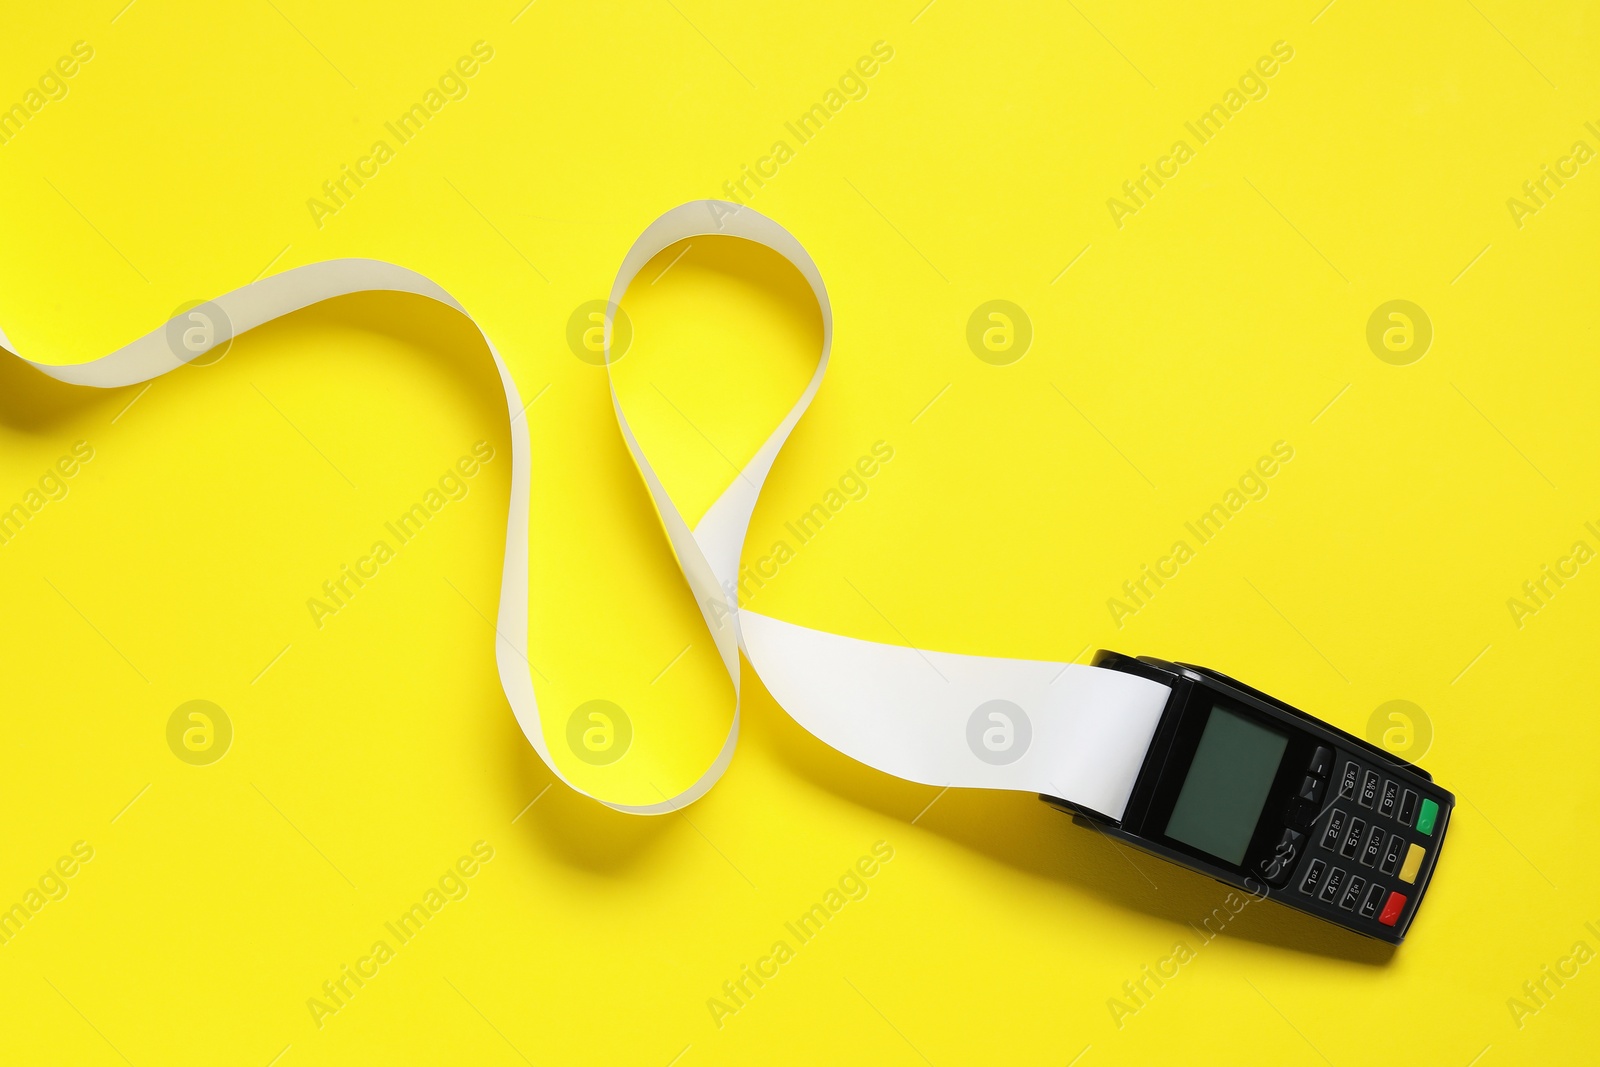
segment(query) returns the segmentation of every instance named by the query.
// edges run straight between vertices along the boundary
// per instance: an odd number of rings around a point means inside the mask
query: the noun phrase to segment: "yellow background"
[[[222,361],[110,393],[55,385],[13,360],[0,363],[0,505],[10,507],[78,440],[95,455],[0,553],[4,752],[0,905],[21,899],[77,840],[95,854],[0,952],[1,1058],[14,1063],[740,1063],[1554,1062],[1593,1055],[1600,976],[1591,962],[1518,1027],[1507,1001],[1596,934],[1593,660],[1600,592],[1592,563],[1519,628],[1506,603],[1600,524],[1593,305],[1600,183],[1592,161],[1519,227],[1505,203],[1600,123],[1594,17],[1578,4],[1141,5],[810,4],[775,10],[700,1],[421,5],[107,3],[8,12],[0,53],[0,105],[17,101],[80,39],[95,54],[0,152],[0,323],[24,355],[52,364],[89,360],[258,275],[342,255],[389,259],[429,275],[460,298],[507,356],[523,392],[534,450],[531,661],[553,744],[578,702],[605,697],[629,709],[638,737],[613,777],[569,760],[596,790],[687,779],[725,724],[729,692],[611,418],[603,373],[566,349],[567,316],[605,293],[627,246],[663,210],[713,195],[783,138],[797,151],[751,203],[790,229],[818,261],[837,317],[831,374],[767,483],[745,556],[754,559],[879,439],[896,457],[752,603],[761,612],[861,637],[938,649],[1068,660],[1101,646],[1216,665],[1359,734],[1386,700],[1414,701],[1432,730],[1424,765],[1461,798],[1437,877],[1406,945],[1393,953],[1269,904],[1248,908],[1207,944],[1196,932],[1223,888],[1080,830],[1030,796],[938,790],[890,779],[829,751],[787,719],[747,669],[743,743],[724,781],[681,816],[624,817],[555,784],[514,723],[493,667],[493,629],[511,459],[505,411],[481,339],[461,317],[420,299],[383,295],[339,299],[242,336]],[[698,515],[803,380],[819,339],[815,305],[782,264],[725,241],[661,257],[628,299],[637,338],[617,377],[685,510]],[[304,603],[481,439],[497,456],[348,606],[317,629]],[[1280,439],[1295,459],[1121,629],[1105,604]],[[337,215],[316,222],[306,204],[480,39],[495,56]],[[479,840],[495,849],[468,887],[320,1028],[306,1005]],[[720,1029],[706,1005],[879,840],[895,858]],[[1120,229],[1106,205],[1279,40],[1295,57]],[[991,298],[1019,303],[1036,333],[1024,359],[995,368],[967,349],[967,316]],[[168,716],[194,698],[225,708],[236,735],[219,763],[191,767],[166,747]],[[1366,346],[1368,316],[1394,298],[1424,307],[1435,337],[1420,362],[1389,366]],[[880,39],[895,53],[809,145],[784,130]],[[1120,1028],[1107,1004],[1182,941],[1195,956]]]

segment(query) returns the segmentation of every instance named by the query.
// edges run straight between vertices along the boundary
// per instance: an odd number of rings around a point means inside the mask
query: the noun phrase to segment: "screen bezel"
[[[1281,715],[1270,714],[1204,684],[1191,688],[1167,744],[1161,772],[1141,809],[1138,827],[1125,823],[1124,827],[1205,865],[1221,868],[1242,877],[1260,878],[1271,869],[1277,848],[1299,789],[1320,739]],[[1251,723],[1286,736],[1287,743],[1242,861],[1237,864],[1202,850],[1165,832],[1198,750],[1200,739],[1215,707],[1234,713]],[[1330,781],[1327,790],[1336,789],[1336,783]],[[1332,795],[1325,792],[1323,803]]]

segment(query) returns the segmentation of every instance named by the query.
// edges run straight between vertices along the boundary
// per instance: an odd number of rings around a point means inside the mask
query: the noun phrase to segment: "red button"
[[[1405,895],[1398,892],[1391,892],[1378,918],[1379,923],[1388,926],[1395,926],[1399,918],[1407,899]]]

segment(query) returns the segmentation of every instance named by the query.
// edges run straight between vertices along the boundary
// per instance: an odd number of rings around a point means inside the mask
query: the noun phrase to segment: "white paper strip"
[[[640,815],[665,813],[701,797],[728,767],[738,738],[741,647],[776,699],[803,727],[841,752],[882,771],[927,784],[1044,792],[1120,819],[1170,690],[1166,686],[1127,674],[1080,665],[963,655],[868,642],[739,611],[732,595],[745,534],[761,488],[781,447],[818,390],[827,366],[833,328],[830,303],[818,267],[797,240],[774,221],[749,209],[719,201],[695,201],[672,210],[653,223],[627,252],[612,288],[611,305],[619,304],[633,278],[656,254],[682,239],[711,234],[747,239],[771,248],[792,262],[812,287],[823,313],[824,343],[816,370],[790,411],[691,532],[630,427],[620,396],[611,389],[618,425],[658,510],[666,533],[734,686],[736,703],[728,734],[715,759],[689,787],[658,804],[610,806]],[[500,598],[496,657],[503,688],[527,739],[558,777],[567,782],[547,748],[527,658],[530,443],[516,384],[491,339],[484,335],[505,391],[512,441],[511,493]],[[389,290],[425,296],[472,317],[449,293],[418,273],[377,260],[341,259],[298,267],[215,298],[233,327],[232,336],[325,299],[362,291]],[[180,360],[164,326],[99,359],[70,366],[31,365],[58,380],[102,389],[137,384],[175,369],[207,351],[201,346]]]

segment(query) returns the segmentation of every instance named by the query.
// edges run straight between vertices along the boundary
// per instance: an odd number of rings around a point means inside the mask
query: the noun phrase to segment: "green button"
[[[1416,824],[1417,831],[1423,834],[1432,835],[1435,821],[1438,811],[1438,806],[1436,802],[1430,799],[1424,799],[1421,804]]]

